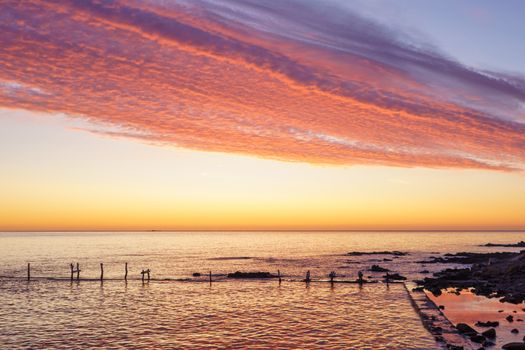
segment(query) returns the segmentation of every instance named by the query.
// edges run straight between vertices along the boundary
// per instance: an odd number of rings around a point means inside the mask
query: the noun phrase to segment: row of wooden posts
[[[80,274],[81,270],[78,261],[75,267],[73,263],[70,264],[70,280],[73,281],[76,273],[76,280],[79,281],[80,279]],[[147,277],[149,283],[150,277],[151,269],[143,269],[141,272],[142,277],[141,278],[143,283]],[[104,264],[100,262],[100,281],[104,281]],[[27,265],[27,281],[31,281],[31,265],[29,262]],[[128,264],[126,261],[125,265],[125,269],[124,280],[127,281],[128,277]],[[211,274],[210,277],[211,280]]]
[[[70,278],[72,282],[74,280],[74,276],[76,273],[76,280],[79,281],[80,279],[80,272],[82,271],[79,266],[79,263],[77,262],[75,267],[73,263],[70,264]],[[141,274],[141,279],[143,283],[147,277],[147,282],[150,282],[150,277],[151,269],[142,269]],[[104,267],[103,263],[100,263],[100,281],[102,282],[104,279]],[[31,266],[29,262],[27,265],[27,281],[31,281]],[[308,270],[305,277],[304,282],[309,283],[312,281],[311,278],[310,270]],[[329,273],[330,282],[333,283],[336,276],[335,270]],[[128,264],[126,261],[125,265],[125,269],[124,280],[127,281],[128,277]],[[359,274],[358,282],[363,284],[362,274],[360,271]],[[279,285],[282,281],[280,270],[278,270],[278,279]],[[209,282],[212,283],[212,273],[213,272],[209,271]]]

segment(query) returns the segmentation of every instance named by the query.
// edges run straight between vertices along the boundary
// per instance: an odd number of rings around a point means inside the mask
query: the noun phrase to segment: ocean
[[[165,349],[316,349],[440,349],[439,345],[423,327],[402,284],[373,283],[364,285],[319,283],[327,280],[330,272],[335,270],[338,281],[354,281],[361,270],[369,281],[381,281],[384,273],[367,271],[373,263],[413,279],[421,278],[423,269],[434,271],[443,268],[434,264],[421,265],[420,261],[443,253],[495,251],[481,245],[487,243],[507,243],[525,240],[524,232],[87,232],[83,233],[0,233],[0,343],[3,349],[112,348]],[[280,285],[277,280],[233,280],[225,275],[237,271],[266,271],[276,275],[278,269],[284,278]],[[401,251],[407,255],[348,255],[347,252],[369,252],[373,251]],[[79,282],[70,282],[70,263],[78,263],[81,270]],[[151,282],[142,284],[140,271],[151,269]],[[313,282],[308,285],[300,281],[309,269]],[[26,282],[27,263],[31,263],[32,281]],[[104,264],[104,283],[99,282],[100,262]],[[128,262],[128,283],[123,282],[125,262]],[[520,250],[515,248],[500,248],[507,251]],[[213,282],[207,280],[211,270]]]

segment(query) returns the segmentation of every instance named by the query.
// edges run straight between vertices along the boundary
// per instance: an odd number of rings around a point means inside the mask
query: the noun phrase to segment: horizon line
[[[450,229],[129,229],[98,229],[66,230],[62,229],[58,230],[0,230],[0,233],[50,233],[54,232],[59,233],[86,233],[90,232],[97,233],[111,233],[134,232],[138,233],[157,232],[163,232],[167,233],[172,232],[525,232],[525,228],[511,229],[455,229]]]

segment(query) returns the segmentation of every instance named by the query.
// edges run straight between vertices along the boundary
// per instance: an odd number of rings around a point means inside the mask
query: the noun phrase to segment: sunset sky
[[[317,0],[244,0],[6,1],[0,3],[0,230],[285,229],[525,229],[525,13],[524,1]]]

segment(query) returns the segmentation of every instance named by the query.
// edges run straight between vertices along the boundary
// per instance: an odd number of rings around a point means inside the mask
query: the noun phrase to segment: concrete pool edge
[[[412,305],[416,312],[419,316],[424,327],[444,349],[454,349],[456,346],[458,349],[471,350],[475,349],[469,341],[459,333],[455,327],[434,302],[428,297],[424,291],[416,289],[417,285],[411,282],[407,282],[403,284],[406,290]]]

